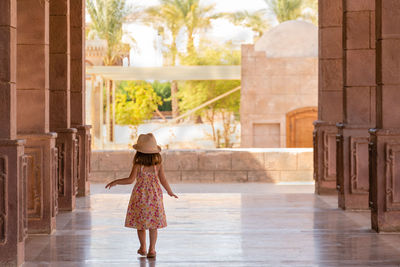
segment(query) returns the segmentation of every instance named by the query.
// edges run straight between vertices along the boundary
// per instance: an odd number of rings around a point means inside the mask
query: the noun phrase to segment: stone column
[[[93,146],[97,149],[103,149],[103,128],[102,130],[103,124],[103,97],[103,87],[102,85],[103,81],[97,77],[95,77],[93,84],[91,99],[91,115],[93,139],[92,142]]]
[[[24,242],[26,235],[27,228],[26,183],[26,159],[24,156],[24,140],[17,140],[17,128],[16,121],[17,105],[16,70],[17,64],[16,60],[17,48],[17,23],[16,18],[17,8],[17,4],[16,0],[5,0],[0,2],[0,126],[0,232],[0,266],[16,266],[21,264],[24,260]]]
[[[111,135],[111,100],[110,102],[111,96],[111,85],[112,81],[107,79],[105,81],[105,85],[106,95],[105,93],[106,101],[105,117],[106,131],[105,135],[106,137],[106,145],[110,146],[108,145],[112,142]]]
[[[17,20],[18,27],[17,42],[17,69],[17,96],[18,100],[17,111],[17,130],[20,138],[26,139],[25,153],[27,157],[28,165],[27,171],[28,179],[28,192],[27,196],[28,208],[28,232],[33,233],[51,233],[55,226],[55,219],[57,202],[54,196],[54,187],[56,182],[54,154],[56,153],[55,144],[55,134],[49,132],[49,70],[48,66],[49,60],[49,25],[48,21],[49,11],[48,1],[37,2],[28,0],[17,0],[18,13]]]
[[[369,183],[368,150],[369,136],[368,129],[375,126],[375,107],[376,82],[375,73],[375,0],[356,1],[350,0],[344,0],[344,14],[343,33],[344,41],[344,78],[343,113],[343,123],[338,123],[337,148],[337,159],[338,201],[339,206],[343,209],[368,209]]]
[[[75,207],[75,198],[77,193],[76,160],[77,153],[75,150],[78,142],[76,137],[77,129],[71,127],[70,82],[70,18],[70,0],[52,0],[50,3],[50,129],[58,134],[56,145],[58,150],[58,202],[60,210],[73,210]]]
[[[24,244],[27,233],[28,224],[27,223],[27,207],[26,203],[27,185],[27,178],[26,174],[27,164],[27,159],[24,155],[24,140],[0,138],[0,226],[0,266],[16,266],[24,262]],[[0,26],[0,32],[2,32],[2,26]],[[0,111],[4,110],[0,107]],[[0,44],[0,51],[2,48]]]
[[[343,14],[342,1],[320,0],[319,3],[319,69],[318,102],[318,120],[314,122],[315,127],[314,132],[314,169],[315,191],[318,194],[336,193],[336,132],[337,134],[336,122],[342,121],[343,75],[343,56],[342,33],[342,20]]]
[[[85,0],[72,0],[70,8],[70,28],[71,38],[70,37],[71,50],[71,126],[78,129],[77,138],[78,136],[78,159],[77,164],[78,170],[78,196],[85,196],[89,194],[90,190],[90,185],[88,180],[89,176],[90,162],[91,144],[90,125],[86,125],[85,112],[85,87],[86,83],[85,70]]]
[[[178,82],[176,81],[171,81],[171,96],[172,114],[172,118],[175,118],[179,116],[178,99],[178,95],[177,97],[178,91]]]
[[[400,163],[399,159],[400,155],[400,53],[400,2],[396,0],[376,0],[376,22],[377,28],[376,65],[377,88],[376,105],[376,129],[371,129],[370,144],[370,202],[371,208],[372,228],[377,231],[400,231]]]

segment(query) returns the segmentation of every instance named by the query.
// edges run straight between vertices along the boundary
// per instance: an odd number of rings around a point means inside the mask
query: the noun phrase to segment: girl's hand
[[[168,195],[172,197],[178,198],[179,197],[172,192],[168,192]]]
[[[105,188],[112,189],[110,188],[116,185],[114,182],[116,181],[113,181],[109,183],[105,186]]]

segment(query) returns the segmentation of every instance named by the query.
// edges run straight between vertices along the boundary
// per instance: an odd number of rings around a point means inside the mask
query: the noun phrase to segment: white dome
[[[255,51],[265,51],[268,57],[272,58],[283,57],[318,57],[318,28],[314,25],[308,22],[297,20],[290,20],[282,23],[278,25],[262,35],[262,36],[255,44]]]

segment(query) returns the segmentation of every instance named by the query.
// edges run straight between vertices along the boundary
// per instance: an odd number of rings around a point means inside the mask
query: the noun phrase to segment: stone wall
[[[241,147],[267,148],[292,147],[312,147],[312,139],[313,123],[317,118],[318,88],[317,28],[309,23],[297,21],[290,21],[278,25],[260,38],[255,45],[242,45],[241,100],[240,112],[241,130]],[[287,52],[287,46],[294,45],[307,47],[302,49],[293,49]],[[308,38],[306,42],[302,43],[304,36]],[[305,32],[299,35],[297,31]]]
[[[167,179],[172,183],[187,182],[277,182],[313,181],[313,150],[308,148],[297,149],[279,148],[274,149],[224,149],[202,150],[167,150],[162,152]],[[100,150],[92,152],[90,182],[107,182],[113,179],[127,177],[131,169],[134,151],[109,151]]]

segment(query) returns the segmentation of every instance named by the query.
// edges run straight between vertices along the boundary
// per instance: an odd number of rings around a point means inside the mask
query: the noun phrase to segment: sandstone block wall
[[[274,149],[226,149],[221,150],[217,149],[211,150],[167,150],[162,152],[164,166],[167,178],[171,183],[192,182],[203,182],[207,183],[220,182],[269,182],[273,183],[280,182],[313,181],[313,150],[308,148],[295,149],[281,148]],[[127,177],[130,172],[134,151],[109,151],[100,150],[92,152],[90,182],[107,182],[113,179]]]
[[[287,124],[286,117],[289,112],[308,107],[316,107],[318,100],[318,74],[318,62],[317,58],[267,58],[264,51],[255,51],[253,45],[242,46],[242,47],[242,75],[241,108],[240,114],[241,120],[241,147],[287,147],[286,141],[287,137]],[[309,122],[309,129],[314,128]]]
[[[242,58],[241,69],[241,104],[240,108],[241,128],[241,147],[246,148],[250,147],[257,148],[312,147],[312,133],[313,127],[312,122],[317,119],[318,87],[318,56],[317,28],[309,23],[297,21],[287,21],[269,30],[253,45],[242,45],[241,50]]]

